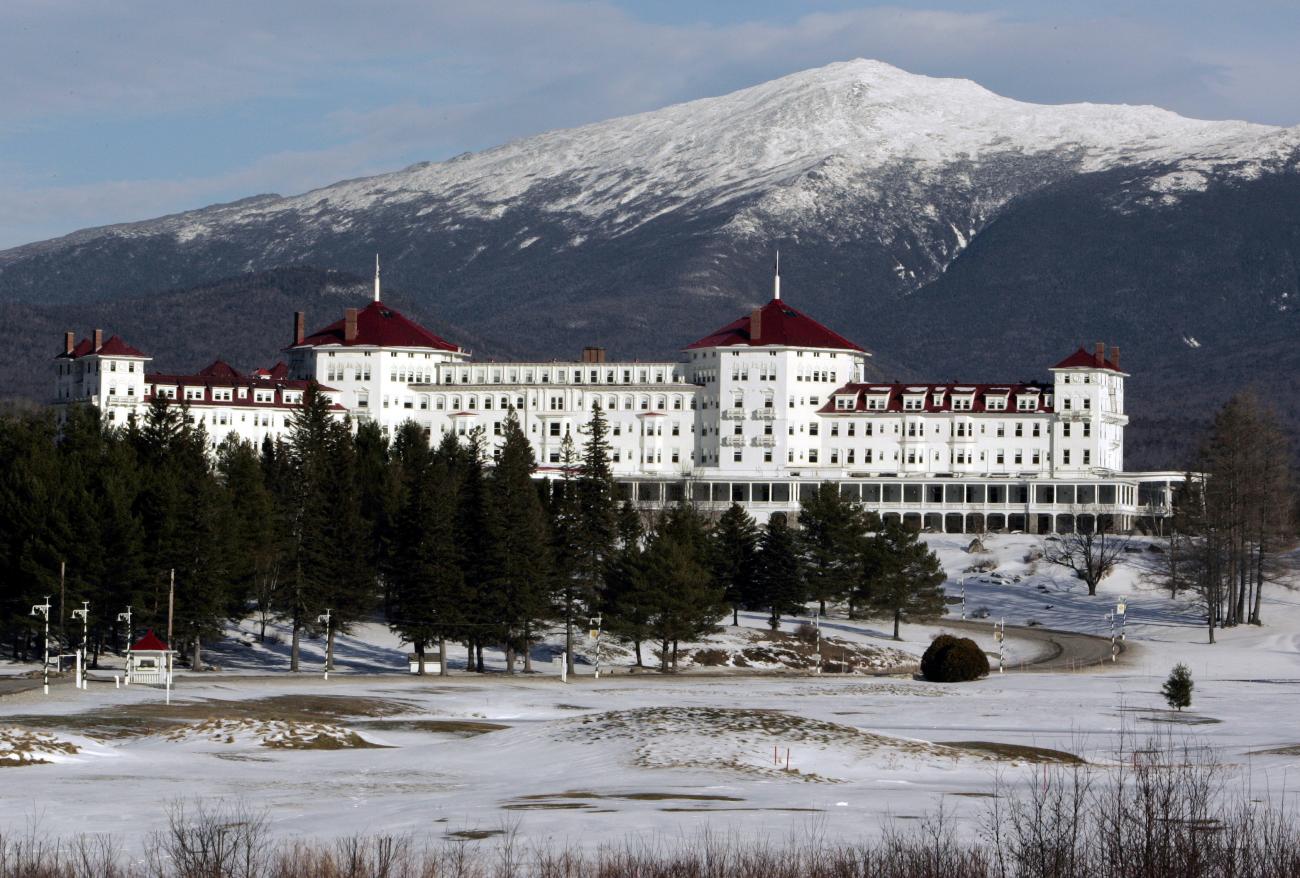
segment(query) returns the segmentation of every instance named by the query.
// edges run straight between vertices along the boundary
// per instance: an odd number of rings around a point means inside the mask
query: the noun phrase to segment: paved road
[[[1110,638],[1094,635],[1039,627],[1007,626],[1007,634],[1022,639],[1037,641],[1046,646],[1045,654],[1033,660],[1014,666],[1008,666],[1008,670],[1040,672],[1058,672],[1100,667],[1111,663],[1112,653]],[[992,625],[988,622],[945,620],[942,624],[946,627],[972,631],[985,635],[990,635]],[[1128,649],[1122,641],[1119,645],[1121,663]]]

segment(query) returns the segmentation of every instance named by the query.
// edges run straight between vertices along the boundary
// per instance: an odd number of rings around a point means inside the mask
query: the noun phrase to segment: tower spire
[[[776,251],[776,256],[774,274],[774,300],[780,300],[780,279],[779,256],[779,247]]]
[[[381,295],[380,272],[380,267],[379,254],[376,252],[375,259],[374,288],[373,295],[373,301],[377,303],[380,302]]]

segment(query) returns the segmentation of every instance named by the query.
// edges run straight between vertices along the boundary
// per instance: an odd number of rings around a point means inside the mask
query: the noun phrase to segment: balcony
[[[721,411],[719,417],[723,420],[744,420],[745,415],[743,410],[734,408],[730,409],[725,409]]]
[[[720,438],[720,445],[727,446],[744,446],[746,443],[745,437],[741,436],[733,435],[731,436],[724,436]]]
[[[757,420],[770,421],[775,419],[776,415],[776,410],[773,408],[761,408],[753,411],[751,415],[752,419]]]
[[[759,447],[774,447],[776,443],[775,436],[770,436],[765,435],[751,438],[751,445]]]

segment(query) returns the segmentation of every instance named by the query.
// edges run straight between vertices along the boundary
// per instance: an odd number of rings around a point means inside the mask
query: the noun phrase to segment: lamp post
[[[323,679],[328,680],[332,664],[332,642],[330,639],[331,609],[327,608],[324,614],[318,616],[317,621],[323,623],[325,627],[326,649],[325,663]]]
[[[51,608],[49,596],[45,596],[44,604],[34,605],[31,611],[31,616],[42,615],[44,620],[44,647],[43,670],[43,694],[49,695],[48,668],[49,640],[49,616]]]
[[[820,625],[820,607],[814,613],[815,639],[817,661],[816,666],[815,673],[820,675],[822,671],[821,646]]]
[[[590,632],[595,642],[595,670],[594,675],[595,679],[600,679],[600,665],[601,661],[600,642],[603,620],[602,615],[598,614],[590,619],[589,623],[591,627]]]
[[[79,610],[74,610],[71,614],[74,618],[79,617],[83,623],[83,639],[77,653],[76,688],[86,689],[85,673],[88,662],[87,655],[88,633],[88,601],[83,601],[83,608]]]
[[[117,614],[116,621],[121,622],[126,621],[127,633],[126,637],[127,653],[126,672],[124,675],[126,684],[129,685],[130,681],[130,653],[131,639],[133,635],[132,618],[132,608],[129,604],[125,612]]]

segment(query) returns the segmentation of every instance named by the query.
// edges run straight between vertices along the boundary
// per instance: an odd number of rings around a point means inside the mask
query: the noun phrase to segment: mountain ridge
[[[1122,344],[1132,368],[1155,377],[1254,349],[1287,352],[1300,300],[1300,128],[1187,119],[1160,108],[1092,104],[1036,105],[1001,97],[970,81],[919,77],[878,62],[854,61],[803,72],[717,97],[512,141],[492,149],[282,197],[267,195],[30,244],[0,253],[0,302],[45,307],[107,307],[284,266],[355,272],[383,253],[385,283],[403,291],[416,312],[462,328],[493,349],[549,358],[599,343],[621,356],[665,356],[768,299],[772,250],[781,247],[788,294],[798,307],[897,366],[905,381],[927,377],[998,380],[1036,374],[1080,342],[1102,337]],[[1135,433],[1148,411],[1153,424],[1184,416],[1177,403],[1136,382]],[[1212,370],[1213,380],[1186,385],[1197,414],[1230,391],[1231,375]],[[234,319],[220,331],[238,334]]]

